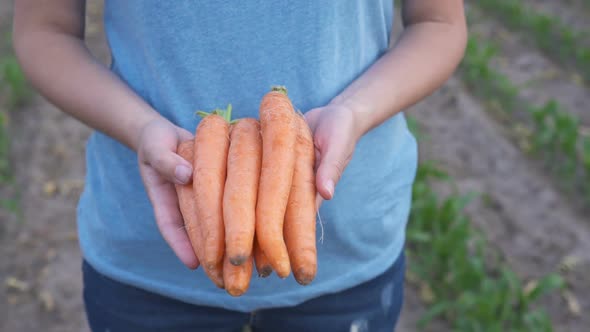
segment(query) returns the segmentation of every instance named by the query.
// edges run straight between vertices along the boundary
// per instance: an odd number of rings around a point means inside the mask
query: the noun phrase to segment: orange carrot
[[[295,118],[296,114],[288,97],[286,89],[282,87],[273,87],[272,91],[265,94],[261,102],[259,110],[263,147],[261,172],[259,184],[258,199],[256,210],[256,231],[260,245],[280,279],[289,276],[291,270],[288,253],[283,236],[283,225],[292,179],[295,160],[296,126]]]
[[[179,184],[175,184],[180,210],[184,221],[184,225],[195,254],[200,261],[202,259],[201,236],[199,226],[197,220],[193,186],[191,182],[183,185]],[[192,164],[193,162],[193,152],[194,142],[190,140],[180,143],[177,149],[177,154]]]
[[[192,182],[182,185],[175,185],[179,203],[179,207],[184,220],[184,224],[190,241],[196,256],[201,263],[204,259],[203,252],[203,244],[201,232],[201,227],[198,221],[196,211],[196,204]],[[194,141],[190,140],[182,142],[178,147],[177,154],[178,154],[193,165]],[[218,271],[211,271],[208,269],[204,269],[211,280],[220,288],[224,288],[222,272],[219,268]]]
[[[256,267],[258,274],[258,276],[264,278],[269,276],[273,272],[272,267],[266,256],[260,247],[257,240],[255,238],[253,250],[253,255]]]
[[[197,218],[201,224],[201,233],[203,241],[204,254],[203,267],[214,272],[222,263],[224,255],[224,228],[222,207],[224,186],[226,178],[227,156],[229,145],[229,122],[216,112],[203,117],[197,128],[194,143],[194,161],[193,186],[195,194]]]
[[[298,127],[296,148],[295,146],[296,158],[292,185],[286,212],[283,232],[289,255],[290,261],[294,276],[297,282],[303,285],[309,284],[315,277],[317,269],[316,226],[316,209],[315,204],[316,192],[314,166],[315,158],[315,152],[312,135],[308,125],[302,116],[296,116]]]
[[[235,297],[243,295],[249,287],[252,274],[253,266],[253,261],[252,256],[247,257],[245,261],[242,265],[238,266],[233,265],[229,260],[227,256],[224,259],[223,274],[223,278],[226,291],[231,295]]]
[[[225,284],[223,274],[223,269],[224,265],[222,260],[212,269],[206,268],[205,266],[204,271],[209,278],[217,287],[223,289],[225,288]]]
[[[225,228],[225,244],[226,254],[233,265],[242,265],[252,253],[256,220],[255,215],[262,154],[262,143],[260,133],[260,124],[256,119],[245,118],[232,125],[230,135],[230,144],[227,163],[227,176],[223,199],[223,213]]]

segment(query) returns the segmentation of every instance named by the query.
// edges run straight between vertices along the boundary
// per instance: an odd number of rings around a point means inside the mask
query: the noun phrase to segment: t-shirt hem
[[[271,296],[256,296],[256,300],[245,303],[231,303],[231,298],[224,298],[206,291],[193,290],[191,296],[183,296],[174,292],[166,291],[163,287],[159,287],[148,280],[129,272],[118,266],[110,265],[98,255],[91,255],[82,248],[83,257],[96,271],[116,281],[180,301],[196,305],[221,308],[241,312],[249,312],[266,309],[295,306],[317,297],[340,292],[369,281],[379,276],[389,269],[396,261],[400,255],[405,244],[405,231],[400,231],[392,250],[385,250],[383,254],[361,268],[357,268],[342,276],[324,283],[316,292],[308,292],[304,287],[283,292],[279,292]]]

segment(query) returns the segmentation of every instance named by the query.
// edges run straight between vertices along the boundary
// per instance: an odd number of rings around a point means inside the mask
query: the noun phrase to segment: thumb
[[[165,149],[155,149],[148,154],[146,163],[153,167],[160,175],[169,181],[178,184],[185,184],[190,181],[192,174],[192,165],[185,159],[173,152]]]
[[[352,155],[345,148],[342,144],[334,144],[328,149],[326,149],[325,153],[320,152],[320,160],[316,175],[316,186],[319,193],[323,199],[329,200],[333,198],[336,185],[340,179]]]
[[[177,129],[177,133],[179,141],[182,142],[186,141],[187,140],[192,140],[194,139],[194,135],[186,129],[178,127]]]

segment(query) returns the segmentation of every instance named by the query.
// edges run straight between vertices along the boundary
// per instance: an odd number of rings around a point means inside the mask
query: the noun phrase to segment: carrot
[[[231,295],[235,297],[243,295],[249,287],[253,268],[253,261],[252,256],[247,257],[245,261],[242,265],[238,266],[233,265],[230,261],[227,255],[224,260],[223,273],[223,278],[225,286],[226,291]]]
[[[202,255],[202,249],[200,245],[202,243],[200,238],[201,236],[199,226],[197,220],[193,186],[192,182],[182,185],[177,183],[175,187],[177,194],[180,210],[184,221],[184,225],[186,230],[194,252],[200,262]],[[194,141],[190,140],[179,143],[177,150],[177,154],[192,164],[193,162]]]
[[[220,267],[224,256],[224,228],[222,207],[224,186],[226,178],[227,156],[229,145],[229,121],[221,115],[222,111],[216,110],[210,114],[199,112],[204,117],[197,127],[194,140],[193,185],[195,194],[197,218],[201,224],[201,233],[203,241],[204,257],[202,263],[207,270],[215,271]],[[232,112],[229,107],[227,113]]]
[[[230,137],[230,144],[227,161],[227,176],[223,199],[223,213],[225,228],[225,244],[226,254],[233,265],[242,265],[252,253],[256,220],[255,215],[262,154],[262,143],[260,133],[260,124],[256,119],[246,118],[238,120],[231,128]]]
[[[260,245],[280,279],[289,276],[291,270],[288,253],[283,236],[283,223],[291,185],[295,160],[296,126],[294,109],[287,95],[286,89],[282,87],[273,87],[271,91],[265,94],[261,102],[259,110],[263,146],[262,151],[262,162],[256,211],[256,231]]]
[[[185,227],[194,252],[201,263],[204,259],[203,252],[203,244],[201,232],[201,227],[198,221],[196,211],[196,204],[192,181],[184,185],[175,185],[179,202],[179,206],[184,222]],[[182,142],[178,147],[177,154],[178,154],[193,165],[194,141],[190,140]],[[224,288],[221,270],[215,271],[204,269],[209,277],[219,288]]]
[[[257,271],[259,277],[264,278],[269,276],[273,272],[272,267],[266,256],[260,247],[257,240],[255,238],[253,250],[253,255]]]
[[[296,116],[298,125],[297,142],[295,147],[296,159],[290,195],[286,211],[284,228],[283,232],[289,255],[290,261],[294,276],[297,282],[303,285],[309,284],[315,277],[317,269],[316,226],[316,211],[315,202],[316,192],[314,166],[315,160],[315,150],[312,135],[308,125],[302,116]]]
[[[223,275],[223,270],[224,264],[223,266],[223,261],[221,261],[212,269],[206,268],[205,266],[204,271],[209,278],[218,288],[224,289],[225,287],[225,283]]]

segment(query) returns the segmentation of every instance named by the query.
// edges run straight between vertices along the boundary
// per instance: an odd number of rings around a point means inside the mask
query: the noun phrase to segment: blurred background
[[[408,228],[408,266],[405,307],[398,331],[587,331],[590,322],[590,198],[590,0],[482,0],[466,2],[471,35],[465,58],[457,72],[440,90],[405,112],[420,143],[420,167],[414,190],[414,204]],[[51,106],[28,86],[10,48],[12,0],[0,0],[0,257],[0,331],[87,331],[81,296],[80,257],[76,234],[75,205],[84,183],[84,143],[91,130]],[[101,21],[102,1],[87,1],[87,45],[101,61],[109,62]]]

